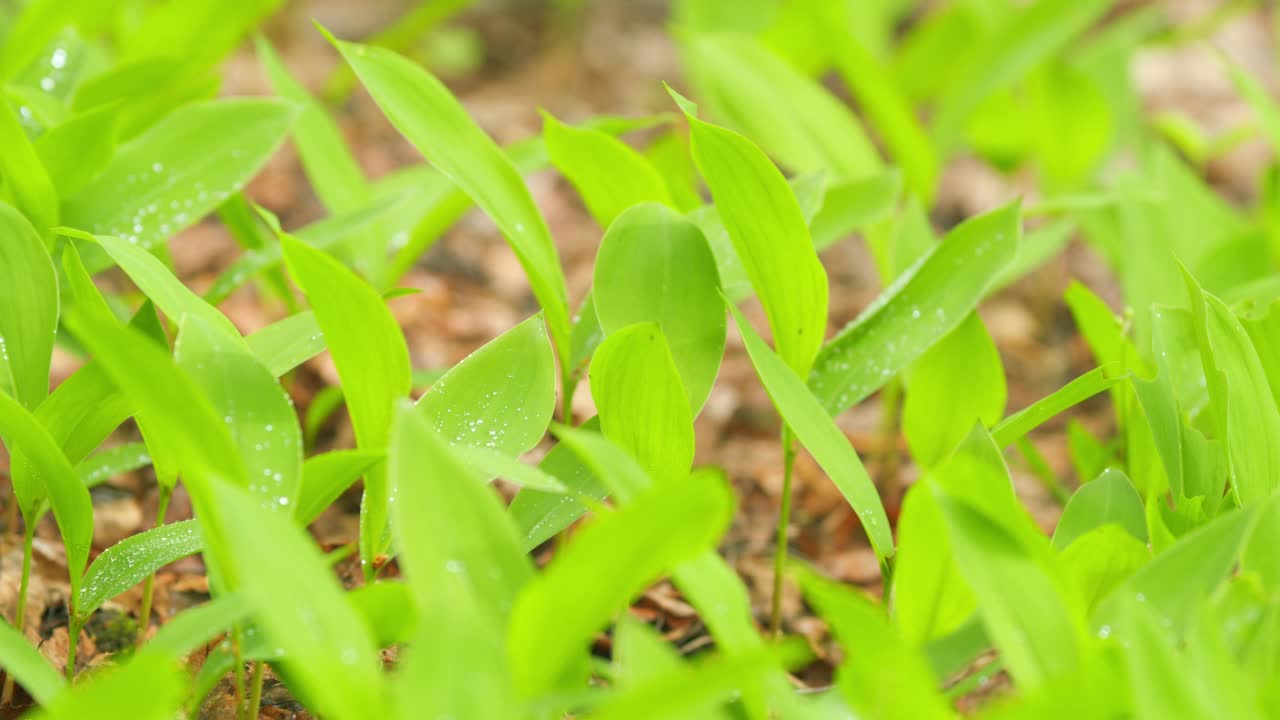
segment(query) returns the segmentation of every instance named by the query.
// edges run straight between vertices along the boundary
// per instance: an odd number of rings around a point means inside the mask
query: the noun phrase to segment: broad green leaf
[[[107,166],[116,150],[119,110],[118,106],[102,106],[73,116],[39,136],[35,142],[35,148],[59,197],[70,197],[79,191]]]
[[[1264,312],[1256,314],[1244,314],[1240,316],[1240,321],[1248,334],[1263,366],[1274,400],[1280,406],[1280,303],[1273,301]]]
[[[989,427],[1000,420],[1004,410],[1007,390],[1002,364],[995,345],[978,315],[972,312],[961,324],[927,350],[912,366],[909,384],[902,412],[903,431],[915,461],[925,467],[934,466],[969,433],[975,421]]]
[[[862,401],[915,360],[968,316],[993,280],[1014,257],[1021,235],[1019,207],[1016,203],[968,220],[953,230],[934,249],[906,271],[867,308],[822,348],[807,382],[828,412],[834,415]]]
[[[636,594],[660,574],[712,547],[726,528],[732,512],[733,500],[722,475],[706,471],[653,487],[621,509],[591,523],[564,545],[543,573],[529,583],[515,602],[508,633],[508,659],[517,689],[529,699],[558,688],[571,686],[575,673],[585,668],[586,650],[593,635]],[[574,602],[566,604],[565,597],[574,597]],[[616,561],[624,556],[629,562]]]
[[[200,551],[202,547],[200,531],[194,519],[160,526],[128,537],[102,552],[86,570],[80,601],[75,610],[78,617],[83,621],[105,602],[125,592],[167,564]]]
[[[1117,374],[1113,366],[1103,366],[1090,371],[1076,378],[1058,390],[1033,404],[1007,417],[990,430],[992,435],[999,447],[1008,447],[1045,421],[1074,406],[1126,380],[1129,376]]]
[[[423,613],[429,612],[437,584],[457,582],[457,589],[477,605],[479,626],[495,629],[504,627],[518,592],[534,575],[531,563],[521,549],[515,526],[510,522],[495,491],[476,480],[452,453],[443,437],[406,402],[397,415],[388,461],[389,475],[396,489],[395,533],[403,567]]]
[[[83,460],[76,466],[76,470],[85,486],[91,488],[119,475],[146,467],[152,462],[145,443],[126,443],[126,444],[104,450]]]
[[[259,500],[234,487],[223,486],[218,497],[227,545],[237,568],[241,591],[255,609],[254,616],[262,633],[289,658],[300,660],[286,663],[291,683],[296,683],[301,694],[317,704],[310,710],[340,720],[382,716],[382,678],[378,651],[362,619],[345,598],[343,592],[311,538],[285,516],[262,508]]]
[[[349,487],[383,458],[382,453],[353,450],[337,450],[307,458],[302,466],[301,484],[294,512],[295,517],[300,525],[309,525]]]
[[[121,146],[106,169],[76,194],[63,200],[62,223],[99,235],[115,236],[147,249],[195,223],[246,184],[283,140],[296,114],[291,106],[272,99],[231,99],[189,104],[166,116],[141,136]],[[92,272],[102,268],[102,264],[86,261]],[[210,148],[225,148],[223,152],[211,152]]]
[[[95,236],[62,227],[59,233],[83,240],[97,242],[148,298],[177,325],[187,316],[199,317],[210,327],[230,338],[239,338],[239,332],[227,317],[190,290],[154,255],[137,245],[113,236]]]
[[[421,613],[417,609],[411,589],[404,582],[379,582],[361,586],[348,592],[347,598],[365,620],[379,647],[389,647],[396,644],[412,642],[417,632]]]
[[[171,720],[181,706],[185,690],[179,668],[173,659],[162,654],[143,650],[121,667],[108,669],[67,691],[61,693],[35,713],[27,716],[34,720],[78,720],[91,717],[97,720]]]
[[[1079,535],[1062,553],[1062,561],[1069,576],[1073,578],[1077,592],[1080,596],[1087,612],[1092,612],[1118,585],[1126,580],[1151,559],[1151,552],[1145,541],[1137,539],[1131,530],[1113,523],[1096,526]]]
[[[339,374],[360,450],[381,451],[387,446],[395,403],[408,395],[411,383],[410,361],[403,334],[378,293],[330,256],[282,233],[280,237],[289,271],[310,302]],[[384,470],[375,466],[366,476],[364,500],[362,504],[360,546],[366,568],[385,547],[389,494]]]
[[[7,676],[11,677],[39,703],[45,706],[65,690],[66,683],[62,675],[58,673],[33,644],[9,623],[0,623],[0,663]]]
[[[56,441],[36,418],[8,395],[0,393],[0,434],[11,453],[18,449],[30,461],[35,471],[31,482],[40,482],[39,486],[27,487],[15,486],[14,490],[26,522],[36,522],[35,511],[46,497],[52,507],[65,548],[73,608],[78,598],[81,577],[88,560],[94,529],[92,505],[88,491]]]
[[[546,492],[562,494],[567,490],[558,480],[534,466],[525,464],[518,459],[496,450],[485,447],[466,445],[454,445],[452,449],[456,457],[482,481],[500,478],[514,485]]]
[[[36,409],[48,395],[51,360],[59,310],[58,285],[54,267],[44,243],[29,222],[13,207],[0,202],[0,308],[4,308],[0,315],[0,392],[10,393],[27,409]]]
[[[555,357],[541,315],[535,315],[482,346],[434,382],[416,404],[419,413],[430,420],[437,432],[454,444],[491,448],[514,457],[533,448],[542,438],[555,410]]]
[[[964,124],[972,113],[987,97],[1015,82],[1043,60],[1057,53],[1108,11],[1114,0],[1044,0],[1012,13],[1003,20],[993,36],[975,46],[975,52],[967,53],[949,92],[942,98],[934,120],[934,137],[943,150],[952,150]]]
[[[598,129],[573,127],[566,125],[544,110],[543,116],[543,135],[551,162],[575,188],[593,217],[602,228],[608,228],[623,211],[637,204],[650,202],[670,206],[674,204],[660,173],[645,157],[620,140]]]
[[[1130,684],[1133,689],[1134,719],[1139,720],[1162,720],[1176,718],[1187,720],[1206,717],[1243,717],[1235,714],[1225,715],[1199,689],[1202,679],[1189,671],[1190,659],[1179,648],[1159,621],[1158,612],[1130,598],[1123,609],[1124,629],[1120,639]],[[1217,687],[1212,694],[1217,695]]]
[[[1127,477],[1120,470],[1108,469],[1095,479],[1081,486],[1072,496],[1066,505],[1052,537],[1053,547],[1063,550],[1070,546],[1076,539],[1093,529],[1108,524],[1119,525],[1136,539],[1145,542],[1147,538],[1145,511],[1140,497]]]
[[[797,640],[788,638],[775,647],[761,646],[744,653],[727,656],[719,656],[694,664],[691,668],[679,667],[643,684],[639,687],[609,697],[590,717],[597,720],[646,720],[650,718],[673,718],[684,717],[717,718],[716,710],[726,702],[741,699],[744,693],[758,687],[783,668],[801,666],[812,657],[810,650]],[[792,713],[786,717],[799,717]]]
[[[892,532],[877,490],[849,441],[798,376],[764,342],[737,308],[729,305],[753,365],[782,419],[831,479],[858,516],[881,563],[894,554]]]
[[[825,32],[823,37],[830,45],[835,66],[855,100],[883,139],[888,152],[902,169],[908,187],[926,205],[931,203],[940,169],[932,142],[917,118],[910,103],[883,65],[856,36],[856,15],[847,11],[853,6],[831,3],[825,5],[826,13],[815,13]]]
[[[873,144],[853,113],[818,83],[797,71],[750,37],[729,33],[700,33],[685,37],[682,46],[689,75],[699,96],[713,117],[757,140],[765,150],[794,172],[829,170],[842,180],[856,179],[876,171],[881,163]]]
[[[950,530],[956,558],[962,573],[979,600],[978,609],[987,630],[1019,687],[1029,689],[1042,685],[1050,679],[1073,671],[1080,664],[1083,618],[1075,616],[1044,567],[1023,547],[1024,543],[966,503],[943,494],[939,499]]]
[[[146,648],[148,652],[166,654],[176,659],[180,659],[193,652],[247,618],[250,608],[244,596],[237,593],[227,593],[211,599],[208,603],[184,610],[175,617],[167,620],[154,637],[147,641]]]
[[[259,36],[255,42],[256,53],[276,94],[298,105],[300,109],[292,131],[294,142],[307,177],[320,200],[331,213],[341,212],[361,203],[368,190],[368,183],[357,161],[348,149],[340,129],[321,104],[315,100],[291,74],[269,42]]]
[[[614,630],[614,648],[611,660],[613,674],[620,690],[624,690],[635,687],[668,671],[681,667],[685,662],[677,650],[673,647],[652,627],[627,613],[619,618]]]
[[[693,157],[711,192],[737,255],[767,314],[777,352],[797,375],[807,373],[822,343],[826,323],[828,279],[813,247],[800,207],[781,173],[756,146],[742,136],[697,119],[693,114],[687,114],[691,132]]]
[[[903,182],[901,171],[891,168],[863,179],[829,184],[823,196],[821,206],[808,223],[815,248],[820,251],[831,246],[858,230],[863,230],[895,213]]]
[[[959,629],[972,615],[975,608],[975,599],[956,566],[944,516],[929,482],[919,482],[908,489],[903,501],[897,525],[898,552],[893,574],[891,592],[891,615],[905,643],[918,647],[931,640],[945,636]]]
[[[589,372],[593,398],[599,411],[601,427],[605,435],[630,453],[651,476],[659,481],[680,478],[688,474],[694,455],[693,417],[689,408],[689,401],[664,335],[656,323],[638,323],[610,334],[596,351]]]
[[[578,499],[579,495],[602,499],[608,495],[608,490],[602,485],[576,450],[562,442],[551,449],[539,465],[539,469],[561,482],[568,491],[563,494],[550,493],[529,489],[522,489],[511,502],[508,511],[519,530],[522,552],[529,552],[571,524],[588,510]],[[594,418],[582,426],[582,431],[598,430],[598,420]]]
[[[514,165],[495,143],[473,122],[459,102],[440,81],[422,68],[389,50],[333,40],[333,42],[392,123],[435,167],[464,191],[495,223],[512,246],[545,313],[550,332],[563,364],[568,365],[570,349],[570,326],[565,279],[548,227]]]
[[[626,209],[608,228],[599,248],[593,279],[593,304],[602,331],[610,335],[635,322],[656,322],[666,339],[687,394],[690,410],[697,415],[713,385],[722,358],[725,339],[725,316],[722,301],[717,292],[719,283],[715,259],[697,226],[665,207],[652,203]]]
[[[1257,507],[1227,513],[1186,535],[1139,570],[1105,599],[1093,616],[1093,627],[1108,634],[1112,625],[1122,621],[1123,604],[1132,601],[1149,604],[1159,615],[1168,631],[1176,637],[1181,637],[1214,589],[1235,565],[1258,515]]]
[[[31,143],[9,104],[0,95],[0,143],[6,150],[0,157],[0,201],[8,201],[24,215],[42,238],[48,238],[48,230],[58,223],[59,218],[57,193],[34,147]]]
[[[806,598],[820,615],[830,623],[834,634],[844,649],[844,660],[837,671],[836,683],[851,709],[860,716],[890,719],[950,718],[952,714],[923,655],[900,637],[882,608],[858,591],[821,578],[815,572],[806,569],[798,575]]]
[[[247,336],[245,340],[251,352],[275,377],[280,377],[326,349],[325,338],[313,311],[306,311],[279,320]]]
[[[405,720],[427,717],[440,718],[495,718],[518,717],[523,714],[504,663],[502,625],[496,625],[477,602],[476,589],[468,586],[466,575],[441,573],[433,582],[429,593],[421,593],[419,627],[413,642],[404,652],[391,690],[397,709],[395,717]],[[426,432],[431,432],[419,418],[410,420]]]
[[[1192,277],[1185,274],[1210,396],[1216,435],[1224,440],[1229,464],[1232,492],[1241,505],[1250,505],[1270,497],[1280,484],[1280,446],[1271,440],[1280,436],[1280,413],[1270,389],[1265,369],[1243,325],[1221,300],[1201,290]]]
[[[302,445],[301,434],[292,400],[271,374],[249,351],[237,335],[229,336],[209,324],[200,315],[186,315],[175,343],[175,357],[179,366],[193,379],[221,415],[236,445],[249,479],[249,490],[269,509],[288,513],[298,498],[302,464]]]

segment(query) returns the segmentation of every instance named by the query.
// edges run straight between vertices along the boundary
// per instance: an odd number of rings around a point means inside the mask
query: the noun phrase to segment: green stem
[[[878,448],[877,485],[884,503],[897,503],[899,472],[899,458],[897,442],[899,423],[899,416],[902,403],[902,381],[895,376],[882,390],[880,399],[881,403],[880,444]]]
[[[259,719],[266,663],[261,661],[254,662],[254,666],[250,682],[250,695],[246,712],[246,720],[255,720]]]
[[[233,628],[232,639],[232,645],[234,661],[234,685],[236,704],[238,711],[237,715],[241,717],[246,704],[246,683],[241,638],[241,627],[237,626]]]
[[[78,642],[81,630],[83,626],[83,621],[76,614],[74,606],[70,615],[69,626],[69,645],[67,655],[66,676],[69,683],[74,683],[75,677],[75,670]]]
[[[782,492],[776,538],[774,572],[770,619],[770,632],[775,637],[781,634],[783,577],[787,561],[788,551],[788,533],[791,508],[791,495],[794,461],[796,456],[793,440],[789,426],[784,425],[782,433],[782,442],[784,455]]]
[[[25,636],[25,618],[33,551],[34,529],[35,523],[28,523],[24,530],[24,544],[22,572],[14,626],[21,635]],[[12,700],[14,685],[14,679],[11,674],[7,674],[2,688],[0,692],[0,706],[8,706]]]
[[[144,588],[142,601],[139,616],[139,625],[135,643],[139,646],[143,643],[147,629],[150,625],[155,579],[154,571],[147,579]],[[172,489],[161,485],[156,517],[154,526],[159,527],[165,525],[165,517],[172,495]]]
[[[1070,498],[1071,494],[1061,483],[1043,456],[1031,441],[1024,437],[1016,441],[1015,445],[1026,461],[1028,468],[1052,496],[1058,505],[1064,506]]]

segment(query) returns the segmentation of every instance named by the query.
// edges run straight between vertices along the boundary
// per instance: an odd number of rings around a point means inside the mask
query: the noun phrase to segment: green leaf
[[[109,669],[66,692],[61,693],[36,713],[28,715],[33,720],[79,720],[90,717],[102,720],[171,720],[181,706],[184,695],[183,681],[177,664],[170,658],[158,653],[141,651],[121,667]]]
[[[662,330],[654,323],[637,323],[609,335],[597,350],[590,366],[592,396],[599,410],[601,427],[605,435],[629,452],[650,475],[659,481],[684,477],[688,474],[694,455],[693,417],[689,409],[689,401]]]
[[[412,642],[416,634],[421,613],[417,609],[413,595],[408,585],[402,582],[379,582],[358,587],[348,592],[347,599],[363,617],[379,647],[389,647],[396,644]]]
[[[914,363],[902,412],[903,430],[914,459],[925,468],[935,465],[969,433],[976,421],[988,427],[1000,420],[1004,410],[1007,393],[1003,367],[996,347],[977,313],[971,313],[961,324],[936,343]]]
[[[758,140],[761,146],[794,172],[829,170],[842,180],[858,179],[877,170],[881,163],[874,146],[853,113],[818,83],[797,71],[750,37],[729,33],[699,33],[685,38],[682,44],[690,77],[709,113],[730,127]]]
[[[944,637],[961,628],[976,608],[974,596],[962,577],[956,565],[944,516],[929,482],[920,482],[909,488],[904,498],[897,525],[898,552],[892,577],[891,599],[893,619],[904,641],[918,647],[931,640]]]
[[[934,138],[944,150],[952,149],[964,124],[976,108],[992,94],[1009,86],[1046,58],[1053,56],[1107,12],[1114,0],[1046,0],[1022,9],[1005,18],[993,36],[977,44],[974,51],[966,55],[949,92],[942,99],[934,120]]]
[[[777,352],[796,374],[807,373],[823,341],[827,308],[827,277],[812,244],[803,214],[784,177],[762,152],[747,139],[732,132],[701,121],[689,113],[693,157],[711,192],[737,255],[767,314]]]
[[[410,361],[403,334],[378,293],[330,256],[282,233],[280,237],[289,271],[310,302],[322,329],[340,378],[359,447],[367,451],[382,451],[387,445],[395,403],[409,394],[411,383]],[[361,514],[360,550],[367,569],[385,546],[389,495],[384,471],[376,466],[366,477]]]
[[[421,598],[419,628],[400,665],[392,689],[398,710],[395,717],[408,720],[424,717],[447,718],[496,718],[519,717],[523,714],[505,667],[501,630],[475,601],[474,589],[466,586],[466,579],[459,575],[443,574],[434,582],[430,593]],[[426,432],[431,432],[420,419],[413,419]]]
[[[262,633],[289,658],[300,660],[286,663],[291,683],[316,705],[310,710],[340,720],[382,716],[382,678],[378,651],[362,618],[348,602],[318,549],[308,535],[281,514],[262,508],[259,500],[238,489],[227,486],[220,489],[218,500],[230,555],[235,559],[240,590],[255,609],[254,616]]]
[[[250,608],[245,596],[237,593],[226,593],[212,599],[207,603],[183,611],[175,617],[168,619],[155,636],[148,640],[145,647],[148,652],[166,654],[176,659],[180,659],[193,652],[247,618]]]
[[[664,206],[646,203],[626,210],[609,226],[600,246],[593,277],[593,304],[601,329],[608,335],[636,322],[656,322],[667,341],[688,397],[690,410],[696,415],[710,392],[720,365],[725,343],[725,313],[717,290],[719,282],[715,259],[698,227]]]
[[[836,683],[851,709],[860,716],[890,719],[897,718],[950,718],[952,714],[923,655],[900,638],[882,608],[858,591],[821,578],[815,572],[806,569],[799,573],[800,584],[805,596],[820,616],[830,623],[834,634],[845,651],[844,660],[837,671]]]
[[[326,111],[289,72],[268,41],[260,36],[255,39],[255,50],[275,93],[281,97],[297,104],[300,110],[293,128],[293,139],[307,177],[320,200],[331,213],[341,212],[361,203],[368,191],[368,183],[356,160],[348,149],[340,129]]]
[[[397,544],[403,554],[401,562],[423,613],[436,601],[432,596],[438,584],[457,581],[460,592],[466,592],[479,611],[481,623],[491,628],[503,628],[519,590],[534,576],[532,565],[520,546],[518,536],[494,490],[474,479],[449,448],[444,438],[419,414],[406,404],[398,413],[388,459],[389,473],[396,490],[395,529]]]
[[[290,512],[289,506],[298,499],[302,465],[302,446],[301,433],[292,400],[267,369],[254,358],[237,335],[229,336],[211,326],[200,315],[186,315],[174,347],[176,360],[206,395],[229,429],[248,475],[250,492],[260,498],[264,506],[275,511]]]
[[[383,453],[352,450],[337,450],[307,458],[302,467],[301,484],[294,514],[299,524],[305,526],[312,522],[361,476],[383,459]]]
[[[6,622],[0,624],[0,663],[3,667],[7,676],[11,677],[40,704],[47,705],[65,690],[66,683],[62,675],[58,673],[40,653],[35,646],[10,624]]]
[[[438,79],[422,68],[389,50],[331,40],[396,128],[442,173],[464,191],[495,223],[512,246],[545,313],[550,331],[563,365],[568,365],[570,349],[570,326],[565,279],[547,226],[514,165],[496,144],[471,119],[459,102]]]
[[[93,511],[89,493],[56,441],[33,415],[7,395],[0,393],[0,436],[12,451],[19,450],[32,464],[35,476],[43,487],[14,487],[25,521],[34,523],[36,510],[43,499],[47,498],[52,507],[64,543],[70,580],[72,606],[74,607],[79,595],[81,577],[86,566],[94,532]]]
[[[121,146],[105,170],[63,204],[62,223],[100,235],[116,236],[147,249],[200,220],[229,196],[243,187],[282,142],[296,114],[290,105],[270,99],[231,99],[188,104],[166,116],[141,136]],[[104,266],[87,261],[91,271]],[[230,148],[224,152],[211,152],[209,148]]]
[[[1141,499],[1128,478],[1120,470],[1108,469],[1095,479],[1081,486],[1072,496],[1066,505],[1052,538],[1053,547],[1063,550],[1070,546],[1076,539],[1093,529],[1108,524],[1117,524],[1139,541],[1147,541],[1145,512]]]
[[[722,474],[705,471],[651,488],[628,505],[589,524],[562,547],[545,571],[526,586],[513,609],[508,635],[509,664],[519,692],[531,699],[551,690],[570,687],[575,673],[585,668],[586,650],[593,635],[658,575],[714,546],[731,518],[733,501]]]
[[[80,601],[75,610],[78,617],[83,621],[105,602],[127,591],[167,564],[200,551],[202,547],[200,531],[194,519],[160,526],[128,537],[103,551],[86,570]]]
[[[824,32],[823,37],[830,45],[835,66],[855,100],[883,139],[888,152],[902,169],[909,189],[927,206],[931,203],[940,169],[932,142],[917,118],[911,104],[888,71],[876,57],[856,36],[857,17],[846,10],[851,6],[832,3],[825,6],[829,18],[815,12]]]
[[[588,510],[577,496],[586,496],[599,500],[610,494],[580,457],[577,450],[562,442],[551,449],[539,465],[539,469],[560,481],[567,491],[563,494],[550,493],[523,488],[510,503],[509,512],[519,529],[522,551],[529,552],[571,524]],[[583,424],[582,428],[598,429],[598,419],[594,418]]]
[[[9,104],[0,96],[0,143],[6,150],[0,158],[0,200],[11,202],[30,222],[42,238],[48,238],[48,229],[58,224],[58,195],[35,149],[31,143]]]
[[[1045,421],[1074,406],[1126,380],[1128,375],[1117,375],[1112,366],[1104,366],[1092,370],[1076,378],[1058,390],[1033,404],[1007,417],[990,430],[997,445],[1003,448],[1008,447]]]
[[[1266,372],[1245,328],[1221,300],[1201,290],[1192,277],[1184,272],[1190,297],[1210,396],[1216,435],[1224,440],[1229,464],[1232,492],[1242,506],[1257,503],[1271,496],[1280,484],[1280,446],[1271,440],[1280,436],[1280,413],[1270,389]]]
[[[770,397],[786,424],[832,480],[858,516],[881,563],[894,554],[892,533],[877,490],[847,438],[796,374],[764,342],[737,308],[729,305],[753,365]]]
[[[0,315],[0,392],[9,392],[29,410],[38,407],[49,393],[50,366],[59,310],[58,286],[54,267],[44,243],[29,222],[13,207],[0,202],[0,308],[4,308]]]
[[[957,561],[963,575],[979,600],[978,607],[985,626],[1019,687],[1029,689],[1042,685],[1050,679],[1072,672],[1080,663],[1084,619],[1075,616],[1046,570],[1015,536],[964,502],[944,495],[939,499],[950,530]]]
[[[76,114],[39,136],[35,142],[35,148],[59,197],[69,197],[77,193],[108,165],[117,148],[119,108],[113,105],[93,109]]]
[[[456,445],[452,447],[454,455],[480,479],[486,481],[499,477],[514,485],[557,494],[565,493],[566,489],[558,480],[536,467],[525,463],[499,451],[484,447],[467,445]]]
[[[601,227],[608,228],[623,211],[637,204],[650,202],[670,206],[674,205],[662,176],[645,157],[620,140],[598,129],[572,127],[562,123],[549,113],[542,111],[543,131],[548,155],[552,163],[576,189],[592,216]]]
[[[128,443],[104,450],[83,460],[77,465],[76,470],[85,486],[91,488],[121,474],[135,471],[150,465],[151,459],[145,443]]]
[[[432,384],[416,404],[419,414],[430,419],[437,432],[455,444],[492,448],[512,457],[534,448],[544,435],[555,408],[555,356],[548,340],[542,316],[534,315],[473,352]]]
[[[1014,257],[1022,234],[1017,203],[968,220],[953,230],[934,249],[906,271],[865,310],[821,349],[809,378],[809,386],[829,413],[834,415],[862,401],[922,355],[931,346],[960,324],[983,297],[988,286]]]
[[[279,320],[247,336],[245,340],[251,352],[275,377],[280,377],[326,349],[325,338],[313,311],[306,311]]]
[[[1130,530],[1114,523],[1096,526],[1079,535],[1062,551],[1062,560],[1067,572],[1073,579],[1086,611],[1091,612],[1121,583],[1130,577],[1151,559],[1151,551],[1145,542],[1136,538]]]
[[[1211,593],[1235,565],[1258,515],[1257,507],[1227,513],[1186,535],[1139,570],[1105,599],[1093,616],[1093,625],[1105,634],[1110,633],[1110,626],[1122,621],[1123,604],[1132,601],[1149,604],[1158,613],[1168,631],[1176,637],[1181,637]]]

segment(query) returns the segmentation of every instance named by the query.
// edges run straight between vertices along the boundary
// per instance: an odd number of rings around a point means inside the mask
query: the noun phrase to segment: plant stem
[[[75,670],[78,641],[83,624],[83,621],[77,617],[73,602],[73,608],[70,615],[69,626],[69,645],[67,655],[66,676],[69,683],[74,683],[75,677]]]
[[[796,455],[793,440],[789,426],[784,425],[782,433],[783,457],[783,483],[775,548],[775,557],[770,619],[770,634],[776,637],[781,634],[783,577],[788,555],[788,533],[791,508],[791,495],[794,460]]]
[[[34,522],[24,529],[24,540],[23,563],[14,626],[25,638],[25,618],[33,550],[34,530]],[[6,706],[11,703],[13,694],[14,680],[12,674],[7,674],[2,688],[0,692],[0,706]]]
[[[1043,456],[1031,441],[1024,437],[1015,442],[1015,446],[1023,456],[1029,469],[1051,495],[1056,503],[1060,506],[1064,506],[1070,498],[1071,494],[1061,483]]]
[[[149,628],[155,581],[154,571],[147,579],[144,588],[139,617],[139,625],[136,640],[136,645],[141,646],[145,638],[147,628]],[[154,527],[159,527],[165,525],[165,517],[172,495],[172,489],[161,485],[157,511]]]
[[[261,661],[254,663],[250,684],[250,695],[246,710],[245,716],[246,720],[257,720],[260,714],[260,710],[266,663]]]
[[[234,664],[234,684],[236,703],[236,707],[242,711],[246,703],[246,683],[241,640],[241,628],[237,625],[233,630],[232,636]]]
[[[897,442],[900,409],[902,402],[902,381],[895,376],[883,389],[880,396],[881,408],[880,436],[876,482],[884,503],[896,503],[899,483],[899,458]]]

